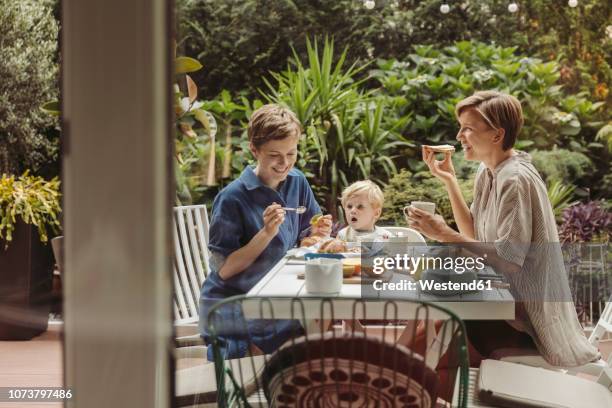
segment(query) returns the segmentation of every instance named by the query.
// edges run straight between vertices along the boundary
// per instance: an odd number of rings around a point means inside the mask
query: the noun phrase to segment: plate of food
[[[359,258],[361,254],[361,248],[359,243],[349,242],[334,238],[326,237],[315,241],[308,239],[313,237],[307,237],[302,241],[302,245],[297,248],[293,248],[287,252],[287,256],[297,258],[301,258],[308,254],[337,254],[341,255],[345,258]]]

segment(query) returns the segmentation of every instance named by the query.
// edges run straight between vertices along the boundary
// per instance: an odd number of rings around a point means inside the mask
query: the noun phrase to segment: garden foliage
[[[377,60],[378,69],[371,71],[381,86],[380,93],[388,97],[398,117],[410,115],[412,119],[404,134],[419,142],[448,142],[453,140],[457,129],[454,108],[457,102],[478,90],[493,89],[509,93],[517,97],[523,105],[525,124],[519,138],[518,148],[550,149],[554,146],[566,146],[576,151],[588,152],[588,145],[594,141],[596,132],[604,123],[604,102],[593,103],[582,95],[566,95],[562,85],[558,84],[560,67],[554,62],[547,62],[517,54],[516,47],[508,48],[476,42],[463,41],[441,49],[431,46],[416,46],[415,51],[404,60]],[[590,146],[599,149],[603,146]]]
[[[253,97],[269,71],[282,71],[292,54],[291,45],[303,59],[307,54],[305,38],[327,35],[334,38],[338,48],[349,47],[348,59],[366,61],[378,58],[403,60],[415,44],[446,46],[462,40],[475,40],[507,46],[518,46],[518,53],[560,63],[562,80],[572,92],[586,91],[596,100],[609,100],[609,85],[612,81],[610,62],[612,44],[610,30],[610,2],[598,0],[580,0],[576,9],[554,0],[532,0],[519,3],[518,13],[509,13],[507,9],[509,2],[505,0],[469,0],[448,3],[451,7],[450,13],[443,15],[439,12],[440,0],[378,0],[373,10],[366,9],[362,1],[352,0],[318,1],[309,0],[273,1],[251,0],[177,0],[177,12],[184,53],[205,61],[215,61],[215,66],[196,77],[209,98],[225,89],[235,92],[246,90]]]
[[[590,201],[585,203],[581,203],[571,206],[564,210],[563,215],[563,220],[559,231],[561,240],[565,243],[586,242],[598,241],[601,242],[609,242],[612,235],[612,213],[605,209],[601,202],[597,201]]]
[[[17,178],[13,175],[1,175],[0,180],[0,240],[4,240],[7,247],[12,238],[12,234],[15,229],[15,225],[19,220],[37,227],[41,242],[47,242],[49,229],[54,233],[59,230],[60,198],[59,179],[56,177],[49,181],[37,176],[31,176],[27,172]]]
[[[316,41],[313,45],[307,40],[308,58],[304,64],[295,54],[294,64],[282,73],[273,73],[274,83],[266,82],[269,92],[265,97],[270,101],[285,105],[295,112],[304,128],[305,136],[300,145],[300,160],[299,165],[310,179],[316,194],[324,200],[330,213],[337,215],[337,199],[345,186],[358,179],[372,179],[382,183],[390,178],[397,170],[394,161],[401,147],[411,145],[406,141],[402,140],[396,130],[405,125],[405,118],[398,118],[394,121],[382,119],[387,114],[385,100],[374,98],[357,77],[367,67],[363,65],[346,64],[346,49],[334,65],[334,46],[326,39],[320,52]]]
[[[559,65],[555,62],[546,62],[518,54],[516,49],[465,41],[447,47],[419,46],[403,60],[378,60],[371,65],[348,61],[349,51],[335,52],[333,41],[306,41],[307,56],[301,59],[296,50],[287,68],[281,72],[271,72],[260,95],[269,101],[284,104],[294,111],[304,126],[304,136],[301,142],[298,166],[305,172],[321,201],[333,215],[338,214],[338,197],[343,187],[358,179],[369,178],[384,186],[402,167],[416,177],[425,169],[420,150],[421,144],[450,143],[456,145],[457,124],[453,107],[458,101],[480,89],[495,89],[511,93],[523,102],[525,123],[517,147],[532,152],[536,165],[549,185],[556,181],[587,186],[593,178],[609,171],[608,151],[605,145],[597,143],[597,131],[606,123],[602,120],[607,114],[603,103],[590,101],[585,95],[567,95],[559,81]],[[232,153],[231,166],[224,165],[222,179],[231,180],[237,176],[251,158],[244,129],[252,108],[263,103],[258,99],[234,96],[224,90],[217,98],[204,102],[203,107],[212,112],[218,123],[222,123],[225,145],[217,154],[220,158]],[[599,182],[589,193],[594,196],[607,195],[608,185]],[[442,186],[433,179],[428,188],[437,189],[443,196]],[[200,198],[214,196],[214,191],[203,189]],[[455,158],[463,156],[459,150]]]
[[[54,0],[0,0],[0,174],[6,173],[19,174],[28,169],[34,172],[44,172],[45,166],[56,160],[58,155],[58,138],[55,129],[58,119],[42,111],[39,107],[48,100],[57,99],[58,91],[58,25],[53,14]]]

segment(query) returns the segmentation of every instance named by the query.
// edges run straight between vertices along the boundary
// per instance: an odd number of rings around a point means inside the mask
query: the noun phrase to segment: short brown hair
[[[299,121],[294,113],[288,109],[275,104],[267,104],[256,110],[251,116],[248,126],[248,133],[249,141],[257,148],[271,140],[280,140],[290,136],[300,136],[301,132],[301,126]]]
[[[502,146],[503,150],[508,150],[513,147],[524,122],[521,105],[519,101],[514,96],[494,91],[479,91],[459,102],[456,106],[455,112],[457,119],[465,109],[472,108],[478,111],[488,125],[495,130],[503,128],[505,132]]]

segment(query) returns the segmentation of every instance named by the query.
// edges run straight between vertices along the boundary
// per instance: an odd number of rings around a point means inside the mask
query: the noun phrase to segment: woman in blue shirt
[[[312,216],[322,212],[304,175],[294,167],[301,130],[300,123],[291,111],[276,105],[265,105],[253,113],[248,126],[250,149],[257,161],[256,167],[247,166],[239,178],[231,183],[218,194],[213,203],[209,239],[209,248],[211,252],[211,272],[203,284],[200,303],[200,331],[205,341],[211,340],[206,332],[206,318],[210,307],[223,298],[246,293],[293,247],[307,234]],[[237,309],[228,307],[221,311],[223,323],[222,353],[225,358],[235,358],[245,356],[248,349],[255,354],[272,352],[291,336],[302,331],[296,321],[282,320],[274,322],[259,320],[245,321]],[[312,233],[329,233],[331,229],[331,216],[327,215],[323,227],[313,227]],[[282,207],[293,207],[306,206],[306,213],[286,212]],[[209,347],[208,358],[212,361],[212,351]],[[243,330],[248,327],[248,334]]]

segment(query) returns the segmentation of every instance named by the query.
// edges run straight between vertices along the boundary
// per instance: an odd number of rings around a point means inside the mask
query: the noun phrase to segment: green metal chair
[[[260,298],[237,296],[221,301],[211,308],[206,322],[215,357],[215,371],[219,406],[325,407],[435,407],[439,397],[450,402],[454,392],[457,398],[454,406],[465,407],[468,382],[467,340],[463,322],[451,312],[434,304],[404,300],[379,301],[308,297],[300,298]],[[297,321],[296,328],[283,344],[270,354],[253,356],[249,346],[245,358],[229,360],[222,359],[221,345],[230,328],[231,332],[252,344],[253,338],[259,338],[247,329],[247,321],[271,322],[278,319]],[[336,320],[371,319],[387,322],[407,321],[406,327],[383,325],[376,331],[366,327],[365,332],[357,331],[353,325],[348,331],[329,324]],[[239,310],[244,318],[228,321],[224,308]],[[442,357],[447,375],[442,382],[438,363]],[[402,339],[409,339],[404,346],[396,341],[403,332]],[[433,341],[424,334],[435,333]]]

